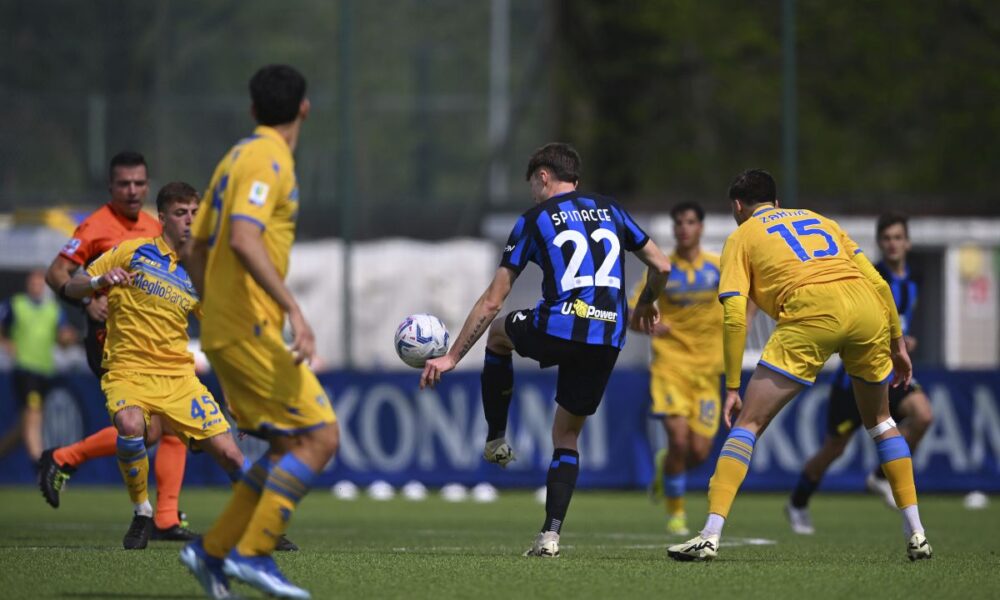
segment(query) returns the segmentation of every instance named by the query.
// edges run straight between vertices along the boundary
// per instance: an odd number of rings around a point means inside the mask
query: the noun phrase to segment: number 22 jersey
[[[622,287],[625,277],[623,251],[637,251],[650,239],[625,210],[609,197],[575,191],[549,198],[524,213],[515,224],[504,250],[500,265],[519,274],[529,261],[536,263],[543,271],[542,296],[533,314],[535,328],[554,337],[594,345],[606,345],[620,348],[624,345],[627,316],[627,302]]]

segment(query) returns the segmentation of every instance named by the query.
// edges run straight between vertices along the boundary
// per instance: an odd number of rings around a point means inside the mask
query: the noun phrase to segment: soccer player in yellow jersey
[[[188,444],[205,450],[218,461],[234,480],[239,478],[245,465],[243,456],[233,440],[227,420],[214,399],[195,374],[193,357],[188,350],[188,314],[196,309],[199,300],[186,271],[178,262],[178,250],[187,240],[198,205],[198,193],[188,184],[176,182],[165,185],[157,196],[157,207],[163,231],[160,237],[126,240],[108,251],[63,285],[62,293],[77,300],[109,287],[107,333],[103,354],[101,386],[107,400],[107,408],[118,433],[117,452],[119,466],[135,509],[133,521],[123,540],[124,549],[145,549],[153,528],[153,511],[147,495],[148,461],[144,439],[151,415],[159,415]]]
[[[651,343],[653,356],[650,366],[651,417],[662,419],[669,446],[656,454],[653,496],[664,495],[667,514],[667,532],[679,535],[688,535],[684,505],[686,471],[706,461],[719,425],[720,405],[720,376],[722,372],[722,306],[717,300],[721,257],[702,249],[700,244],[705,211],[698,203],[686,202],[674,206],[671,211],[676,248],[670,257],[671,267],[670,276],[657,301],[661,318],[654,326]],[[629,304],[633,306],[645,282],[640,282]],[[643,333],[641,326],[632,319],[629,328]]]
[[[731,430],[723,446],[709,488],[709,513],[705,527],[696,538],[668,548],[668,556],[677,560],[710,560],[716,556],[723,525],[748,468],[757,437],[784,406],[814,381],[823,364],[835,352],[839,352],[852,383],[861,420],[876,444],[882,468],[891,486],[896,505],[903,513],[909,559],[931,558],[931,551],[919,517],[910,450],[889,414],[887,384],[908,385],[912,372],[896,307],[888,285],[854,243],[835,222],[809,210],[778,208],[774,179],[764,170],[747,170],[736,178],[729,191],[734,216],[739,226],[727,240],[723,250],[719,296],[724,306],[724,359],[727,394],[722,416]],[[778,322],[741,400],[739,391],[742,357],[746,336],[745,318],[747,297]]]
[[[339,438],[338,425],[328,397],[307,364],[314,357],[315,343],[312,331],[285,282],[294,234],[299,195],[292,154],[310,108],[304,76],[289,66],[273,65],[260,68],[250,81],[252,112],[258,124],[252,136],[237,143],[218,164],[205,195],[203,209],[198,215],[186,264],[203,299],[202,346],[219,378],[227,402],[240,430],[269,441],[269,449],[235,486],[230,502],[205,537],[182,550],[181,561],[192,571],[210,597],[220,597],[220,590],[228,590],[228,575],[275,596],[306,599],[310,593],[286,580],[271,557],[300,499],[307,493],[311,480],[335,454]],[[294,339],[287,349],[281,331],[287,313]]]

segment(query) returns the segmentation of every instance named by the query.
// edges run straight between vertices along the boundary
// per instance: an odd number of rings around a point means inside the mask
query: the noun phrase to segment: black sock
[[[797,485],[791,496],[791,505],[796,508],[805,508],[808,504],[810,498],[817,488],[820,482],[810,480],[804,472],[801,475]]]
[[[579,452],[572,450],[559,448],[554,451],[553,460],[548,471],[547,480],[546,509],[546,518],[542,528],[542,532],[552,531],[559,534],[563,524],[579,473]]]
[[[485,358],[481,378],[482,399],[485,417],[488,425],[487,442],[504,436],[506,428],[509,408],[513,389],[513,379],[512,356],[497,354],[487,349],[485,353]]]

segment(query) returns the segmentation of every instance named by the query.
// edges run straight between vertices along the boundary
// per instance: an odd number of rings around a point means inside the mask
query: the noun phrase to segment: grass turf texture
[[[423,502],[337,501],[325,490],[314,490],[297,511],[289,535],[303,551],[278,555],[278,562],[291,581],[312,591],[314,597],[540,598],[681,597],[800,598],[893,597],[975,598],[1000,596],[1000,550],[996,541],[1000,519],[995,505],[983,511],[965,511],[958,496],[922,496],[921,511],[936,557],[913,564],[906,558],[899,517],[871,496],[819,494],[813,500],[814,537],[792,535],[781,512],[786,496],[748,494],[738,498],[718,559],[711,563],[677,563],[666,559],[665,545],[683,540],[664,534],[662,508],[650,505],[643,492],[580,492],[574,497],[562,539],[560,559],[522,558],[543,518],[543,509],[529,493],[505,491],[495,504],[451,504],[435,498]],[[0,488],[0,596],[7,598],[179,598],[200,597],[200,588],[177,560],[180,543],[154,542],[144,551],[122,551],[120,542],[130,520],[129,504],[123,489],[75,486],[68,489],[59,510],[50,509],[33,488]],[[223,489],[185,489],[180,502],[196,530],[207,528],[227,497]],[[704,494],[692,494],[687,502],[692,529],[701,525],[706,504]],[[234,591],[245,597],[262,597],[258,592],[237,584]],[[775,542],[767,545],[747,545],[750,538]]]

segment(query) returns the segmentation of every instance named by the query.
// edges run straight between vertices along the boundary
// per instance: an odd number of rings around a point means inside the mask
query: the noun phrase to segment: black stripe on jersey
[[[603,241],[596,241],[591,236],[600,226],[600,221],[584,221],[583,223],[589,247],[588,251],[592,260],[595,279],[597,271],[604,263],[608,255]],[[603,286],[596,286],[596,279],[590,304],[601,310],[615,310],[613,298],[608,288]],[[574,340],[589,342],[590,319],[578,319],[574,326]],[[610,344],[617,323],[611,323],[599,321],[599,325],[604,329],[602,337],[605,344]],[[575,203],[581,211],[589,207],[580,198]],[[585,198],[593,203],[595,208],[601,208],[600,204],[594,198]],[[578,331],[582,332],[578,338]],[[578,327],[582,321],[582,326]]]
[[[551,259],[550,253],[540,229],[537,225],[537,220],[543,218],[549,218],[547,211],[540,211],[535,217],[533,225],[536,246],[539,250],[539,262],[543,275],[542,289],[543,299],[549,297],[558,292],[558,284],[555,280],[554,268]],[[538,320],[537,330],[546,334],[550,314],[548,310],[538,310],[536,313]]]

